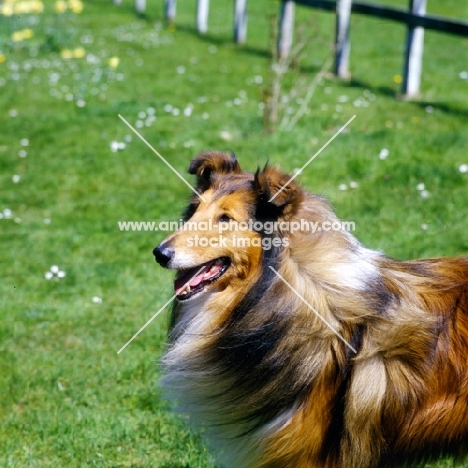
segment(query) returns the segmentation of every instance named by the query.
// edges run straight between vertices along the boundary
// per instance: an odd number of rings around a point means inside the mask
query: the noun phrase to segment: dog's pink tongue
[[[203,280],[208,278],[212,276],[210,270],[216,261],[211,261],[202,266],[198,266],[187,271],[182,275],[174,280],[174,290],[177,295],[181,294],[188,284],[191,287],[195,287],[199,285]],[[210,275],[205,278],[205,275],[210,271]],[[213,275],[217,273],[217,271],[213,273]]]

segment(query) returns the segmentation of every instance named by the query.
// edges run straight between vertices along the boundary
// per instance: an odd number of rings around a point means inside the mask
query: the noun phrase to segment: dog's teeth
[[[187,285],[186,288],[186,293],[190,293],[191,291],[190,285]]]

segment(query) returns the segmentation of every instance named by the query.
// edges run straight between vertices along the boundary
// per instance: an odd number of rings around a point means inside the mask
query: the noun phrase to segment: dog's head
[[[200,153],[190,164],[189,173],[197,177],[197,194],[193,195],[184,214],[184,225],[160,243],[153,252],[160,266],[177,270],[174,287],[178,300],[185,301],[209,291],[222,291],[230,286],[236,287],[238,281],[249,281],[255,277],[265,253],[265,249],[284,248],[285,243],[278,229],[271,229],[275,222],[287,221],[294,216],[305,196],[305,192],[288,175],[273,167],[266,166],[254,174],[243,171],[234,155],[215,151]]]

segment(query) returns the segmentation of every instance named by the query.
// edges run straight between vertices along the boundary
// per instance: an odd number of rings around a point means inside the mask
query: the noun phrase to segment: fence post
[[[146,11],[146,0],[135,0],[135,7],[136,13],[140,15],[144,15]]]
[[[407,98],[412,98],[419,94],[422,70],[422,64],[424,44],[424,28],[420,27],[415,27],[410,24],[408,28],[404,68],[402,93]],[[426,11],[426,0],[410,0],[409,8],[412,14],[423,16]]]
[[[208,20],[209,4],[209,0],[197,0],[197,29],[200,34],[205,34],[208,29]]]
[[[164,14],[165,18],[168,23],[172,23],[175,21],[176,11],[176,0],[165,0],[164,4],[165,8]]]
[[[288,56],[290,52],[292,44],[292,38],[293,34],[294,22],[295,4],[293,0],[283,0],[281,6],[279,22],[278,45],[277,43],[278,57],[280,58],[284,58]]]
[[[350,40],[350,28],[351,14],[352,0],[337,0],[336,5],[336,23],[335,54],[335,75],[341,78],[350,78],[349,68]]]
[[[247,0],[235,0],[234,25],[234,42],[242,44],[246,42],[247,28]]]

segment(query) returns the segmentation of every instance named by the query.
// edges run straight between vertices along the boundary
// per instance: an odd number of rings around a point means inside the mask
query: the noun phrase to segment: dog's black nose
[[[170,247],[164,247],[161,243],[160,245],[156,247],[153,251],[153,255],[154,255],[156,260],[161,266],[166,267],[174,255],[174,249]]]

